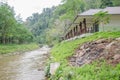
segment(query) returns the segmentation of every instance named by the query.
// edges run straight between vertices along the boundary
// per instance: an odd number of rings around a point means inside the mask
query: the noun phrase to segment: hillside
[[[56,72],[56,74],[51,76],[50,78],[53,80],[119,80],[120,70],[120,66],[119,62],[120,58],[120,52],[119,54],[120,48],[120,44],[119,46],[120,38],[120,32],[97,32],[99,33],[95,33],[91,36],[80,39],[78,39],[71,41],[63,42],[58,44],[52,48],[51,53],[51,57],[49,61],[49,63],[58,62],[60,63],[60,67],[59,68]],[[81,62],[82,64],[81,66],[80,64]],[[78,63],[79,61],[79,64],[76,64]]]
[[[82,46],[78,47],[78,48],[73,56],[69,58],[69,61],[72,66],[81,66],[85,64],[89,64],[93,62],[95,60],[99,60],[97,61],[102,60],[104,59],[108,64],[115,65],[119,63],[120,63],[120,37],[118,38],[114,38],[116,39],[111,38],[105,39],[100,39],[95,41],[84,43]]]

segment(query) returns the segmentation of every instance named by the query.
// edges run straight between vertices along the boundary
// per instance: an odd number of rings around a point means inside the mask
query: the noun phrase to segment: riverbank
[[[19,52],[24,52],[33,50],[38,48],[40,47],[36,44],[34,43],[30,43],[32,44],[10,44],[2,45],[4,44],[1,45],[0,43],[0,54],[5,54]]]
[[[87,37],[74,40],[60,43],[54,46],[51,51],[51,58],[49,60],[49,64],[51,63],[58,62],[60,63],[60,67],[59,68],[56,72],[55,75],[50,76],[51,79],[54,80],[119,80],[120,78],[119,79],[120,72],[119,74],[120,70],[120,65],[119,63],[114,66],[110,65],[112,64],[107,64],[107,63],[104,58],[100,60],[95,59],[92,63],[81,65],[83,66],[76,66],[70,65],[70,61],[72,61],[72,58],[71,57],[76,54],[76,50],[77,52],[79,48],[83,45],[89,42],[90,43],[96,41],[100,39],[104,39],[108,40],[112,38],[114,40],[116,38],[120,37],[120,32],[97,32],[99,33],[95,33],[92,35]]]

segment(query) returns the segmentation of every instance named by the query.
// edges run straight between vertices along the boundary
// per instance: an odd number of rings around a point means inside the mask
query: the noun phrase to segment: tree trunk
[[[2,43],[5,44],[5,35],[3,35],[2,38]]]

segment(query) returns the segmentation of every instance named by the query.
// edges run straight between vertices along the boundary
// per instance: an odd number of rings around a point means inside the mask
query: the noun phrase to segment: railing
[[[89,33],[98,32],[99,30],[98,25],[97,23],[97,26],[95,22],[92,27],[90,27],[86,26],[86,19],[84,18],[82,22],[81,21],[79,25],[77,25],[67,32],[67,34],[61,39],[65,40],[73,37],[87,33]]]

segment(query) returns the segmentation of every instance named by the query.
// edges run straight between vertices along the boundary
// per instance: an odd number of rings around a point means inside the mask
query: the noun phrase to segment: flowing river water
[[[44,67],[45,69],[45,64],[47,57],[49,49],[50,48],[42,47],[44,48],[40,48],[40,49],[28,52],[27,52],[20,54],[9,56],[2,56],[0,59],[0,80],[46,80],[45,78]]]

